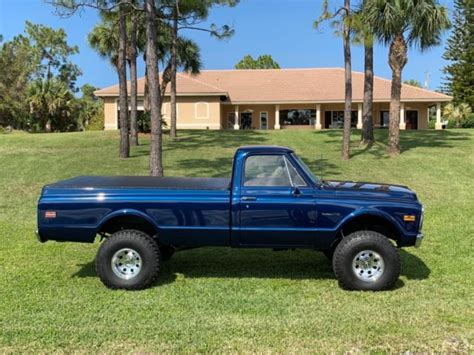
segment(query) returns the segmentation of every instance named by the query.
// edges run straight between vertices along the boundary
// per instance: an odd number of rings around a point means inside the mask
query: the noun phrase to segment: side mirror
[[[299,197],[297,196],[301,195],[301,191],[297,186],[293,186],[291,190],[292,195],[296,197]]]

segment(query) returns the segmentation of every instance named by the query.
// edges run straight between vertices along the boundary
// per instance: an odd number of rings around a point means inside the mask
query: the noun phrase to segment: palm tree
[[[449,103],[444,107],[443,112],[443,116],[449,119],[453,119],[456,123],[456,128],[460,128],[461,126],[461,121],[465,119],[470,115],[472,111],[469,105],[465,103],[461,103],[460,105],[456,106],[452,103]]]
[[[154,0],[145,0],[146,36],[146,63],[148,83],[151,131],[150,136],[151,140],[150,145],[150,176],[163,176],[162,147],[162,121],[160,109],[161,106],[160,81],[158,66],[157,45],[157,26],[156,22],[157,14]]]
[[[352,15],[350,5],[350,0],[344,0],[344,6],[333,13],[328,10],[329,4],[329,0],[324,0],[323,5],[323,10],[318,19],[314,22],[313,27],[318,28],[323,21],[331,20],[332,27],[336,28],[335,34],[343,38],[344,57],[345,79],[345,99],[344,116],[343,133],[342,156],[342,160],[348,160],[350,157],[350,145],[351,125],[352,103],[352,81],[351,58],[351,34],[353,30],[352,25]]]
[[[352,24],[354,35],[354,42],[357,44],[364,44],[364,89],[363,112],[361,139],[361,145],[371,146],[375,141],[373,129],[373,78],[374,74],[373,65],[373,34],[370,28],[364,20],[364,6],[368,0],[364,0],[361,5],[360,9],[353,15]]]
[[[366,22],[371,28],[378,39],[383,43],[390,46],[389,50],[388,61],[392,71],[392,75],[388,151],[389,155],[398,155],[400,151],[399,140],[400,106],[402,74],[403,69],[407,62],[407,50],[410,46],[425,50],[440,43],[441,34],[450,27],[450,23],[446,8],[438,4],[438,0],[367,0],[364,9]]]
[[[126,14],[126,5],[122,3],[119,7],[119,40],[117,70],[119,78],[119,103],[120,111],[119,115],[120,125],[120,152],[119,154],[120,158],[128,158],[130,153],[128,111],[129,111],[127,87],[127,55],[126,51],[127,47],[127,37]]]
[[[130,40],[126,42],[126,59],[130,72],[130,145],[134,146],[138,145],[137,103],[137,57],[139,53],[143,51],[144,43],[144,30],[141,21],[141,16],[138,12],[128,9],[127,14],[131,13],[126,24],[127,36]],[[102,58],[108,58],[116,70],[118,70],[118,59],[119,37],[117,28],[118,18],[116,12],[103,12],[101,15],[102,20],[93,30],[88,36],[89,44]]]
[[[176,68],[180,68],[185,72],[195,75],[199,74],[202,64],[199,46],[192,40],[179,36],[177,40],[176,56],[175,63]],[[167,42],[161,36],[159,55],[164,68],[163,71],[161,86],[161,93],[162,97],[165,95],[166,87],[173,79],[173,63],[172,55],[168,56],[169,47]],[[172,95],[173,88],[171,88],[171,93]],[[174,89],[176,90],[176,85]],[[172,106],[171,99],[170,101]]]
[[[137,88],[137,55],[138,57],[137,48],[138,22],[138,13],[134,12],[131,17],[130,40],[128,44],[127,57],[128,62],[130,71],[130,146],[139,146],[138,135],[137,110],[137,95],[138,97]]]
[[[352,103],[352,76],[351,61],[350,34],[351,36],[350,17],[351,13],[350,6],[350,0],[344,0],[344,11],[345,13],[343,23],[343,40],[344,52],[345,74],[345,104],[344,115],[343,136],[342,159],[347,161],[350,157],[350,145],[351,125]]]
[[[40,128],[48,132],[57,129],[61,131],[67,130],[70,123],[67,119],[71,113],[71,104],[73,96],[67,84],[59,80],[53,78],[48,80],[37,79],[30,84],[28,88],[28,98],[30,106],[30,112],[36,118]]]
[[[178,23],[179,10],[178,7],[178,1],[176,1],[172,12],[173,16],[172,20],[171,39],[171,57],[170,61],[171,81],[171,87],[170,104],[171,108],[170,113],[171,117],[170,128],[170,136],[173,140],[177,138],[177,128],[176,130],[177,120],[176,100],[177,92],[176,84],[177,66],[177,59]]]

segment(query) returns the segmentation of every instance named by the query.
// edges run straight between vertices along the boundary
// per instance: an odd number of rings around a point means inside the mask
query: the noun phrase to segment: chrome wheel
[[[355,275],[360,279],[366,282],[374,282],[380,278],[384,272],[384,261],[380,254],[374,251],[370,250],[363,250],[356,255],[353,260],[352,265],[352,269]]]
[[[133,278],[137,276],[140,272],[142,268],[142,259],[139,253],[132,249],[128,248],[124,248],[117,251],[113,256],[111,262],[111,266],[113,271],[115,275],[122,279],[128,280]]]

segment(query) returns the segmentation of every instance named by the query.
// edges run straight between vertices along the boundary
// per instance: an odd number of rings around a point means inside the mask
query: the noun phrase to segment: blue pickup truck
[[[400,268],[399,247],[418,246],[422,239],[423,208],[415,193],[405,186],[360,182],[322,180],[315,176],[302,160],[289,148],[272,146],[239,147],[234,156],[232,178],[107,177],[93,176],[78,177],[45,186],[38,203],[38,238],[42,243],[50,240],[93,243],[99,235],[101,243],[96,260],[96,270],[104,285],[114,289],[141,289],[150,286],[159,275],[160,265],[177,251],[205,246],[243,248],[270,248],[277,250],[304,248],[323,252],[332,262],[333,269],[341,287],[354,290],[383,290],[391,288],[399,278]]]

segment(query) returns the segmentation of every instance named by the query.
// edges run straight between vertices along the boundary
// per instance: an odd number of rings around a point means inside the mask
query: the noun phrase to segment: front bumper
[[[422,241],[424,237],[423,233],[418,233],[416,237],[415,246],[417,248],[421,246]]]

